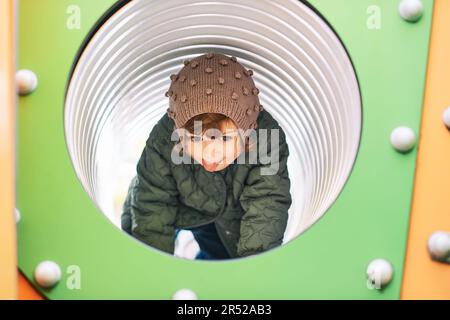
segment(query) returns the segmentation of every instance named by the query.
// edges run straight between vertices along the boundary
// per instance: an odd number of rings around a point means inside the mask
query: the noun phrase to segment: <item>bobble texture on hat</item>
[[[179,73],[170,75],[171,83],[170,88],[165,94],[169,99],[168,115],[174,120],[176,128],[181,128],[194,116],[204,113],[218,113],[226,115],[234,121],[239,129],[257,129],[257,119],[262,108],[258,96],[260,92],[253,80],[253,71],[247,69],[238,62],[237,58],[214,52],[209,52],[191,60],[184,60],[184,66]]]

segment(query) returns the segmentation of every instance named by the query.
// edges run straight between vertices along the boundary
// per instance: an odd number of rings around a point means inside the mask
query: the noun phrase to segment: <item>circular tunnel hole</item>
[[[119,227],[121,207],[149,132],[166,111],[168,102],[164,95],[170,84],[169,75],[180,71],[184,60],[212,51],[236,56],[243,65],[255,71],[254,79],[261,92],[260,101],[286,132],[290,155],[288,163],[293,201],[283,243],[296,237],[313,224],[324,214],[338,196],[349,176],[358,151],[361,127],[361,101],[357,79],[350,59],[340,39],[325,21],[307,4],[294,0],[218,0],[213,2],[196,0],[134,0],[125,2],[101,22],[84,47],[75,64],[68,88],[65,106],[65,131],[68,148],[76,173],[87,193],[107,217]]]

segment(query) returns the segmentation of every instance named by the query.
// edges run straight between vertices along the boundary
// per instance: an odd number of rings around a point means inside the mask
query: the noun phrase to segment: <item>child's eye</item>
[[[224,142],[231,141],[232,140],[232,136],[228,136],[224,135],[223,137],[222,135],[222,138]]]

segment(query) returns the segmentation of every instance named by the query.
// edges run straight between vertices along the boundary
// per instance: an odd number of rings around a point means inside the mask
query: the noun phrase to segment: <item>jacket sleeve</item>
[[[163,156],[160,145],[156,136],[157,128],[155,128],[150,135],[148,140],[136,167],[137,173],[135,184],[133,188],[133,195],[130,200],[131,204],[130,208],[131,222],[131,234],[139,240],[153,247],[171,254],[174,254],[175,232],[175,223],[178,210],[178,190],[174,179],[171,172],[170,155]]]
[[[132,180],[128,188],[128,190],[127,195],[122,207],[121,222],[121,228],[126,232],[131,235],[132,234],[131,229],[131,198],[132,198],[137,181],[137,176],[135,176]]]
[[[274,157],[276,160],[264,165],[258,164],[250,169],[243,191],[240,197],[240,203],[245,212],[242,218],[240,228],[240,237],[238,242],[237,251],[238,255],[242,257],[263,252],[282,244],[284,233],[287,225],[288,217],[288,209],[290,208],[292,201],[290,193],[290,181],[287,166],[287,161],[289,154],[289,150],[286,141],[284,132],[279,127],[279,142],[271,149],[267,148],[269,159],[274,154],[278,153],[279,157]],[[273,174],[261,174],[270,167],[276,167],[278,164],[278,170]]]

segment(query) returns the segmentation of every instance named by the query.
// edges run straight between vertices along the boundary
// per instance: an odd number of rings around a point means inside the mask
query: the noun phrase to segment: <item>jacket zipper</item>
[[[222,215],[226,208],[228,192],[228,188],[226,182],[226,177],[221,176],[224,182],[225,188],[225,200],[224,205],[221,211],[217,217],[215,218],[213,222],[217,233],[223,245],[227,251],[229,256],[232,258],[234,258],[234,257],[232,253],[228,247],[228,242],[224,240],[218,227],[215,221]]]
[[[206,225],[214,222],[220,218],[221,214],[225,211],[226,207],[227,195],[227,186],[225,182],[225,199],[223,207],[220,212],[213,220],[203,223],[197,225],[189,226],[187,230],[191,229],[189,228],[194,228]],[[213,173],[216,175],[220,175],[220,173]]]
[[[228,255],[232,258],[234,258],[234,256],[228,247],[227,243],[223,238],[221,233],[216,223],[215,223],[220,217],[222,215],[226,208],[227,198],[228,194],[228,190],[225,178],[222,176],[223,182],[224,180],[225,190],[225,198],[224,202],[223,207],[218,215],[212,220],[208,222],[204,223],[198,225],[190,226],[188,230],[191,228],[194,228],[213,223],[220,240],[227,251]],[[215,175],[222,175],[219,173],[215,173]]]

